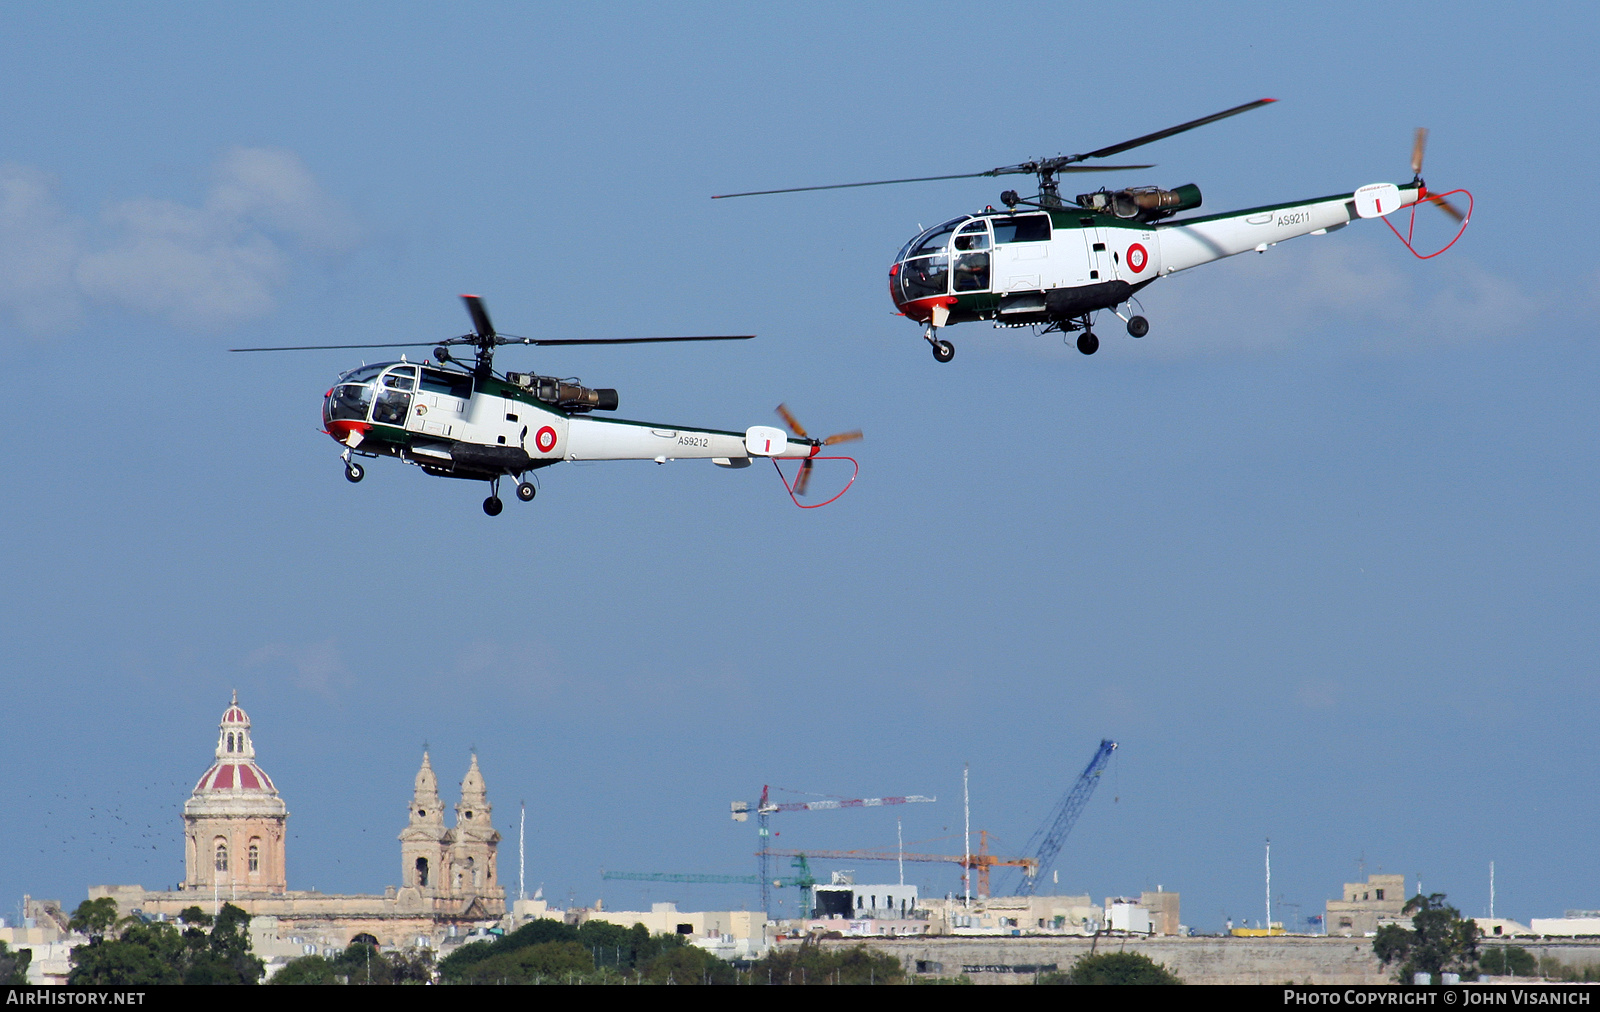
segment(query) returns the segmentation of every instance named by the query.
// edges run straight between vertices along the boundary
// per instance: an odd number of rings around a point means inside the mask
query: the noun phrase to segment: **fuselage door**
[[[472,379],[470,375],[450,370],[424,368],[421,375],[420,388],[408,428],[431,435],[455,438],[467,417],[472,393]]]
[[[1038,213],[993,218],[993,289],[998,292],[1044,290],[1044,276],[1050,273],[1051,222],[1048,214]]]
[[[962,225],[955,236],[953,247],[953,292],[958,295],[970,292],[986,292],[990,290],[991,276],[991,248],[990,227],[987,219],[979,218]]]
[[[373,407],[373,419],[375,423],[406,427],[410,419],[412,398],[416,388],[417,366],[401,365],[390,369],[379,382]]]

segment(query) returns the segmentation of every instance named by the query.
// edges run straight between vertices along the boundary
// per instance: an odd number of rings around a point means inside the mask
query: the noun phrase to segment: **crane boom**
[[[767,856],[782,857],[805,857],[821,859],[851,861],[900,861],[954,863],[968,870],[976,869],[978,873],[978,893],[985,898],[990,894],[989,887],[990,870],[995,867],[1017,867],[1023,869],[1024,875],[1032,879],[1037,867],[1036,859],[1025,857],[1004,857],[988,853],[987,830],[981,830],[979,851],[968,855],[945,855],[903,852],[896,850],[831,850],[811,849],[807,850],[773,849],[764,852]]]
[[[933,803],[937,798],[918,795],[876,798],[830,799],[808,802],[789,802],[781,803],[770,800],[770,785],[763,785],[760,799],[756,804],[760,848],[757,853],[762,911],[771,913],[771,898],[769,890],[770,874],[768,851],[772,838],[769,820],[771,815],[780,812],[830,810],[871,807],[912,803]],[[750,807],[748,802],[734,801],[731,807],[732,820],[742,822],[747,820]]]
[[[1051,867],[1063,844],[1090,798],[1112,754],[1119,745],[1114,741],[1105,738],[1073,786],[1058,802],[1050,814],[1024,847],[1024,851],[1036,853],[1036,870],[1026,871],[1015,894],[1021,896],[1032,895],[1042,874]]]
[[[838,799],[826,799],[809,802],[774,803],[766,799],[767,790],[763,789],[763,799],[757,811],[762,814],[787,811],[814,810],[827,810],[894,805],[909,803],[927,803],[936,802],[937,798],[917,795],[876,798]]]
[[[705,874],[679,873],[602,871],[601,876],[602,880],[613,880],[667,882],[699,884],[742,884],[751,885],[758,884],[758,877],[753,875]]]

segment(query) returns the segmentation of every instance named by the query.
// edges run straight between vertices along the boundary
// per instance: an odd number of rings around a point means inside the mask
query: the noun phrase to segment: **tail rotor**
[[[1421,174],[1428,132],[1426,127],[1418,127],[1415,133],[1411,164],[1415,182],[1421,184],[1422,180]],[[1467,216],[1442,196],[1428,193],[1424,185],[1423,198],[1436,206],[1458,223],[1464,223]]]
[[[801,462],[799,473],[793,488],[794,495],[806,494],[814,461],[809,456]],[[776,412],[795,435],[802,439],[810,439],[809,435],[792,413],[783,403],[776,408]],[[865,434],[860,430],[853,430],[848,432],[836,433],[820,440],[820,446],[830,446],[863,439]]]

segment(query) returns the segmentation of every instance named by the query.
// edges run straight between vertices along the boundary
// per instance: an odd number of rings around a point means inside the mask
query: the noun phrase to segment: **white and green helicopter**
[[[537,339],[497,334],[479,296],[463,295],[475,332],[444,340],[433,349],[433,361],[391,360],[342,372],[323,398],[323,431],[342,445],[346,479],[361,482],[366,472],[357,458],[395,457],[434,476],[487,481],[491,492],[483,503],[484,513],[496,517],[503,509],[498,486],[503,477],[515,477],[517,498],[527,503],[537,495],[526,475],[562,461],[710,459],[723,468],[745,468],[757,458],[800,460],[794,483],[778,469],[791,498],[805,494],[816,459],[854,461],[848,457],[820,457],[824,447],[862,438],[860,430],[811,439],[783,404],[776,409],[794,433],[761,424],[740,432],[589,416],[592,411],[613,411],[619,406],[616,389],[583,387],[577,380],[493,370],[494,349],[507,345],[558,346],[750,339],[753,335],[600,339]],[[234,348],[235,352],[294,351],[426,347],[418,343]],[[451,347],[472,346],[475,358],[470,368],[452,357]],[[854,472],[843,488],[819,507],[835,500],[854,482]]]
[[[955,346],[938,336],[941,327],[986,319],[998,327],[1037,327],[1042,332],[1078,333],[1075,346],[1086,356],[1097,352],[1100,342],[1093,330],[1094,313],[1110,309],[1135,339],[1149,332],[1148,320],[1133,311],[1136,293],[1160,277],[1248,251],[1262,252],[1286,239],[1334,231],[1359,218],[1381,218],[1424,202],[1434,203],[1459,222],[1458,239],[1471,215],[1471,195],[1462,189],[1435,195],[1420,178],[1426,130],[1418,129],[1412,156],[1413,180],[1401,186],[1378,182],[1348,193],[1214,214],[1172,219],[1176,214],[1201,207],[1200,188],[1189,183],[1170,190],[1147,186],[1080,194],[1070,206],[1060,196],[1057,174],[1154,168],[1150,165],[1086,166],[1077,163],[1113,155],[1275,102],[1263,99],[1091,152],[1030,161],[983,172],[717,195],[712,199],[1015,174],[1035,174],[1041,192],[1027,200],[1008,190],[1000,196],[1006,209],[957,216],[925,230],[902,247],[889,271],[890,294],[899,313],[925,326],[923,334],[938,362],[951,362]],[[1445,198],[1466,193],[1468,211],[1464,214]],[[1410,247],[1410,229],[1402,239]]]

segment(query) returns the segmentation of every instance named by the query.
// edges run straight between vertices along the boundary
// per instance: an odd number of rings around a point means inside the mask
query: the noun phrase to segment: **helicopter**
[[[586,387],[577,380],[493,370],[494,350],[505,345],[555,346],[751,339],[752,335],[596,339],[582,338],[537,339],[498,334],[479,296],[462,295],[474,332],[446,339],[433,348],[433,360],[380,362],[343,371],[323,398],[322,431],[341,444],[345,478],[357,484],[366,476],[359,458],[395,457],[433,476],[488,481],[490,494],[481,505],[489,517],[501,514],[500,479],[514,477],[516,498],[532,502],[538,490],[526,475],[562,461],[708,459],[725,468],[746,468],[757,458],[800,460],[799,470],[792,485],[780,467],[778,473],[796,504],[811,509],[831,502],[847,491],[855,476],[828,502],[806,507],[794,497],[806,494],[815,460],[854,460],[818,455],[826,447],[863,438],[860,430],[812,438],[783,404],[776,409],[793,433],[761,424],[740,432],[589,416],[592,411],[615,411],[620,403],[616,389]],[[260,352],[427,347],[416,343],[236,348],[230,352]],[[459,347],[473,348],[470,368],[450,350]]]
[[[1348,193],[1208,215],[1173,218],[1202,206],[1202,192],[1192,183],[1169,189],[1141,186],[1079,194],[1070,205],[1062,199],[1058,174],[1151,169],[1154,165],[1082,165],[1273,103],[1276,99],[1264,98],[1087,153],[1033,160],[980,172],[714,195],[713,199],[1018,174],[1035,175],[1040,191],[1028,199],[1009,189],[1000,195],[1005,211],[987,205],[982,212],[957,216],[920,232],[901,248],[889,270],[889,291],[898,313],[919,323],[937,361],[947,364],[955,355],[953,343],[938,336],[942,327],[988,319],[996,328],[1033,327],[1043,332],[1077,333],[1076,349],[1092,356],[1101,344],[1093,329],[1095,313],[1108,309],[1125,323],[1128,335],[1142,339],[1150,330],[1149,320],[1133,311],[1137,293],[1160,277],[1249,251],[1263,252],[1287,238],[1333,232],[1360,218],[1380,218],[1425,202],[1439,207],[1459,224],[1458,239],[1471,217],[1471,194],[1462,189],[1440,194],[1429,191],[1420,175],[1427,130],[1419,128],[1413,145],[1411,182],[1401,186],[1378,182]],[[1470,204],[1465,214],[1446,198],[1465,193]]]

